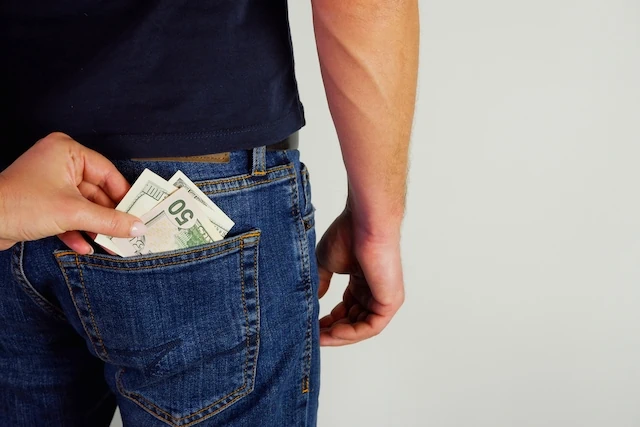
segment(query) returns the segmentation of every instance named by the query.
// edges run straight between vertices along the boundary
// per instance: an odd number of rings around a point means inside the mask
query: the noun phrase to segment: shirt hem
[[[157,157],[176,157],[212,154],[230,151],[249,149],[278,142],[305,126],[305,120],[302,105],[298,103],[284,116],[277,120],[258,125],[233,129],[226,129],[207,131],[178,133],[110,134],[70,135],[79,142],[111,159],[123,159]],[[175,144],[170,143],[175,140]]]

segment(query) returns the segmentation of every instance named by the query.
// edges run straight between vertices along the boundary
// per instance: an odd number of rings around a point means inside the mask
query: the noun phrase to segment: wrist
[[[345,211],[352,219],[353,226],[357,234],[360,234],[371,240],[380,240],[399,239],[402,222],[404,215],[404,202],[395,202],[387,201],[383,204],[380,203],[368,205],[362,202],[350,192],[347,200]]]

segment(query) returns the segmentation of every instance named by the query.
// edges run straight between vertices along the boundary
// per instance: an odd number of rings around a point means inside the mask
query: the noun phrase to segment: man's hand
[[[385,328],[404,301],[404,289],[400,253],[400,238],[399,233],[383,236],[375,236],[368,233],[354,222],[352,212],[347,208],[333,223],[326,232],[317,247],[320,280],[319,293],[320,298],[327,292],[333,273],[350,274],[350,280],[343,296],[343,301],[334,308],[331,313],[320,320],[320,344],[326,346],[337,346],[351,344],[375,336]]]
[[[326,317],[321,320],[321,345],[337,345],[353,343],[373,336],[384,328],[401,305],[404,298],[400,254],[400,225],[404,212],[409,143],[414,112],[417,79],[419,34],[418,0],[312,0],[314,24],[321,69],[329,106],[339,139],[348,178],[348,208],[333,224],[319,243],[317,253],[320,269],[320,296],[326,292],[332,272],[350,274],[350,281],[341,303]]]
[[[37,239],[56,235],[72,249],[81,254],[93,253],[93,249],[77,230],[119,237],[135,236],[144,234],[144,225],[134,216],[113,209],[116,203],[122,199],[131,186],[111,162],[98,153],[79,144],[67,135],[60,133],[53,133],[39,141],[0,174],[0,250],[7,249],[17,242]]]

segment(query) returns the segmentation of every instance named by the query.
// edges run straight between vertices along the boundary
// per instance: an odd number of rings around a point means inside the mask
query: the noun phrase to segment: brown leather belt
[[[139,158],[131,160],[144,161],[173,161],[192,162],[215,163],[228,163],[230,158],[230,152],[224,152],[222,153],[209,154],[192,156],[174,157]],[[266,146],[266,151],[280,151],[285,150],[298,149],[299,145],[299,132],[295,132],[283,140]]]

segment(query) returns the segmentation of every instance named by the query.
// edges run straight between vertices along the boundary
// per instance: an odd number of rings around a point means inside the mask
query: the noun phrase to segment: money
[[[206,208],[205,212],[212,223],[222,237],[225,237],[229,230],[234,226],[234,222],[189,179],[183,172],[178,171],[167,181],[176,188],[186,188],[195,200],[199,201]]]
[[[177,171],[168,182],[148,169],[145,169],[119,204],[115,209],[146,219],[152,211],[159,214],[155,221],[159,224],[154,230],[152,234],[132,239],[116,239],[110,236],[100,235],[96,236],[95,242],[112,252],[122,256],[129,256],[161,251],[178,249],[206,243],[212,241],[222,240],[234,225],[233,221],[212,201],[181,171]],[[182,218],[186,222],[179,227],[170,228],[168,220],[172,213],[167,209],[162,217],[159,213],[160,206],[167,206],[162,202],[176,193],[181,189],[180,195],[188,194],[185,198],[189,199],[189,208],[185,207],[187,216],[193,216],[197,212],[198,227],[188,232],[186,230],[192,225],[193,221]],[[167,233],[170,231],[176,232],[171,239]],[[201,231],[200,236],[194,231]],[[175,205],[172,210],[177,210]]]
[[[145,169],[119,204],[117,205],[116,210],[126,212],[138,217],[149,211],[170,194],[174,192],[176,188],[161,177],[149,170]],[[95,242],[107,249],[117,254],[122,256],[117,246],[112,241],[112,237],[103,235],[96,235]]]
[[[131,256],[168,251],[187,248],[213,242],[223,238],[211,222],[203,209],[201,209],[202,204],[195,199],[186,188],[180,188],[167,197],[139,219],[147,226],[148,232],[143,236],[132,238],[113,238],[111,241],[122,256]]]

